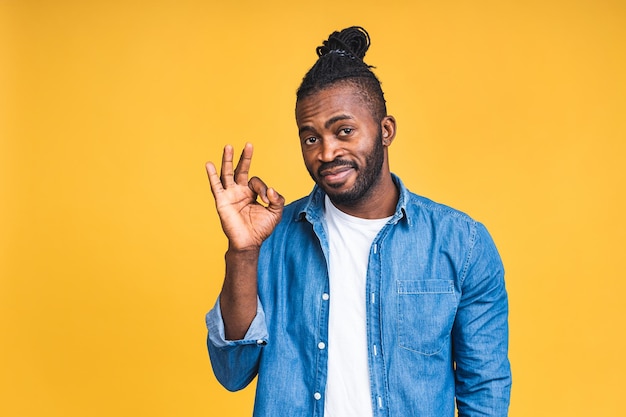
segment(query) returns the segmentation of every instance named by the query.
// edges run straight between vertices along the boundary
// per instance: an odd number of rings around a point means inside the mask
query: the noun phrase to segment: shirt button
[[[321,398],[321,394],[319,392],[315,392],[317,393],[314,393],[314,399],[316,400],[320,400]]]
[[[325,293],[323,293],[322,298],[325,301],[329,300],[329,294]]]
[[[321,349],[325,349],[325,344],[324,342],[320,342],[318,343],[318,347],[321,351]]]

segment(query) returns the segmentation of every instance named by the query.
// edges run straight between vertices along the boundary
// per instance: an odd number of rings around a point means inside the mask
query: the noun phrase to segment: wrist
[[[251,246],[243,248],[234,248],[230,244],[225,254],[226,259],[254,260],[258,259],[260,251],[260,246]]]

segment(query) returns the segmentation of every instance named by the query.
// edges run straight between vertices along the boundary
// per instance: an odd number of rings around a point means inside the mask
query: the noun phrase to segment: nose
[[[324,137],[322,141],[322,145],[319,156],[322,162],[330,162],[336,159],[341,153],[342,148],[341,147],[339,141],[332,137]]]

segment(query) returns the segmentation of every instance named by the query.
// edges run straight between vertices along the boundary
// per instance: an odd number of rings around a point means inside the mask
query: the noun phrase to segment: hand
[[[258,250],[262,243],[272,232],[281,218],[285,199],[272,188],[268,188],[264,182],[257,177],[248,178],[253,150],[252,144],[247,143],[243,150],[236,168],[233,173],[233,157],[234,151],[231,145],[225,145],[222,159],[221,172],[219,177],[215,165],[211,162],[206,163],[206,169],[223,230],[229,241],[229,250],[241,251],[252,250]],[[256,201],[258,196],[267,205],[265,206]]]

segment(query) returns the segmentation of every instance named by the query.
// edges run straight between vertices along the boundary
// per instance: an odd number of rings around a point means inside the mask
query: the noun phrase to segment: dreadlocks
[[[363,59],[370,45],[369,35],[363,27],[353,26],[337,32],[333,32],[325,42],[316,49],[318,60],[306,74],[297,92],[297,101],[338,83],[349,83],[358,87],[363,97],[364,101],[370,108],[374,117],[380,121],[386,114],[386,106],[383,92],[381,88],[380,82],[370,68],[374,68],[366,64]]]

